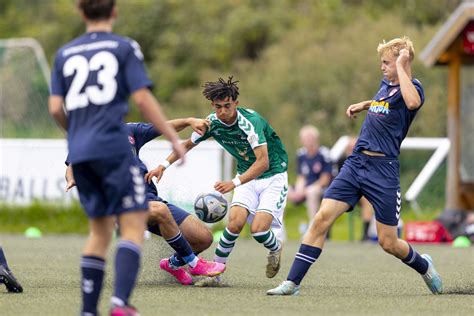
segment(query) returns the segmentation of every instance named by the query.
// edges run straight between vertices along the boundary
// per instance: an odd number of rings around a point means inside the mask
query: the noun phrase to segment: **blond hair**
[[[310,135],[315,138],[319,138],[320,134],[318,129],[315,126],[311,125],[306,125],[301,128],[299,133],[300,137],[300,138],[305,136],[306,135]]]
[[[413,43],[409,37],[405,36],[402,38],[397,38],[393,39],[388,42],[383,41],[383,42],[378,44],[377,51],[380,57],[382,57],[389,52],[393,57],[398,57],[400,50],[405,49],[409,50],[410,59],[409,57],[410,63],[414,58],[414,50]]]

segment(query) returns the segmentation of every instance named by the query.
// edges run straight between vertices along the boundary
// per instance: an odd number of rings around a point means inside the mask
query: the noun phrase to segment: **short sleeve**
[[[298,154],[297,157],[297,173],[298,175],[302,175],[302,164],[303,156],[300,154]]]
[[[134,123],[133,126],[133,133],[135,138],[137,149],[139,149],[147,143],[152,140],[161,135],[155,128],[152,123]]]
[[[143,55],[140,49],[139,44],[135,41],[131,40],[130,45],[129,51],[126,57],[125,64],[125,75],[127,87],[130,94],[142,88],[152,88],[153,85],[147,74],[145,69]]]
[[[329,149],[325,147],[321,147],[320,150],[322,158],[322,168],[321,173],[331,173],[332,175],[332,162],[331,162]]]
[[[420,97],[421,101],[420,107],[421,106],[424,104],[425,98],[424,93],[424,89],[420,81],[414,78],[413,83]]]
[[[262,118],[258,116],[254,116],[249,119],[245,118],[244,116],[239,113],[238,117],[238,121],[239,127],[247,135],[247,139],[252,149],[262,145],[266,144],[267,142],[264,132],[265,124],[266,123]]]
[[[191,135],[191,140],[194,144],[198,144],[203,141],[207,139],[211,136],[211,133],[209,131],[207,132],[203,135],[199,135],[198,133],[194,131]]]

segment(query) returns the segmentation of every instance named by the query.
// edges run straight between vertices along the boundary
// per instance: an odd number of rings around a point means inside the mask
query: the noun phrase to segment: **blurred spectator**
[[[368,235],[369,227],[374,213],[372,206],[368,200],[364,196],[359,200],[359,204],[361,208],[361,217],[363,225],[362,230],[362,236],[360,240],[365,241],[370,239]],[[357,137],[351,136],[345,150],[345,153],[336,163],[337,170],[334,170],[333,175],[336,176],[339,171],[342,167],[346,158],[352,154],[354,147],[357,141]]]
[[[297,151],[297,177],[295,185],[289,189],[288,197],[289,201],[297,204],[306,201],[307,213],[309,220],[313,218],[319,207],[324,191],[329,184],[332,178],[332,166],[329,157],[329,151],[326,147],[320,146],[319,132],[316,127],[309,125],[302,127],[299,133],[300,143],[304,146]]]
[[[467,236],[474,244],[474,212],[457,211],[451,210],[445,210],[437,219],[446,229],[452,237],[453,239],[460,236]]]

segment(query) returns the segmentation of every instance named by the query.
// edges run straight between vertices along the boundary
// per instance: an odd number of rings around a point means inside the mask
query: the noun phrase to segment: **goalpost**
[[[36,200],[63,203],[69,203],[72,198],[78,198],[75,190],[70,194],[64,194],[64,163],[67,153],[65,137],[48,113],[48,103],[50,70],[41,45],[34,39],[23,38],[21,39],[0,39],[0,203],[17,204],[29,204]],[[195,196],[200,192],[212,190],[215,181],[224,179],[228,180],[232,178],[232,158],[214,141],[207,141],[190,153],[191,158],[184,166],[170,168],[159,185],[160,194],[174,203],[191,208]],[[164,159],[171,148],[166,140],[151,142],[142,149],[141,158],[150,167],[156,167],[156,162]],[[202,168],[205,163],[208,167]]]
[[[0,138],[53,138],[64,137],[56,127],[47,110],[47,101],[49,93],[49,83],[50,71],[42,47],[35,39],[29,38],[19,39],[0,39]]]

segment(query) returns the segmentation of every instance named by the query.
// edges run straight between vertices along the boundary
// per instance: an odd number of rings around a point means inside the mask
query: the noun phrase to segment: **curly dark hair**
[[[211,101],[218,100],[223,100],[229,97],[233,100],[236,101],[238,97],[239,93],[239,88],[236,84],[240,81],[232,81],[233,76],[230,76],[227,81],[227,82],[219,76],[218,81],[214,82],[206,82],[203,86],[204,90],[203,91],[203,96],[207,99]]]
[[[80,10],[83,12],[87,19],[94,21],[106,20],[111,17],[112,11],[113,7],[114,9],[115,4],[115,0],[77,0],[77,4]]]

